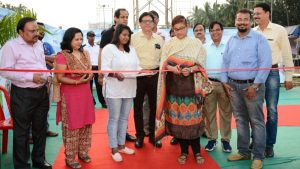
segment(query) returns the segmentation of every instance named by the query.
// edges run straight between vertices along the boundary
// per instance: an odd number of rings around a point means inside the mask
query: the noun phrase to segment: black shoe
[[[52,169],[52,165],[47,162],[48,161],[42,161],[44,162],[34,163],[33,161],[33,166],[34,168],[45,169]]]
[[[142,138],[137,138],[135,142],[135,147],[138,148],[142,148],[144,143],[144,139]]]
[[[136,137],[131,135],[127,133],[126,134],[126,141],[128,141],[132,142],[136,141]]]
[[[149,139],[149,143],[151,143],[154,147],[159,148],[163,147],[162,146],[162,144],[160,140],[156,141],[156,143],[153,139]]]
[[[171,145],[177,145],[178,144],[178,140],[174,137],[173,137],[170,142]]]
[[[50,131],[47,131],[46,136],[49,137],[54,137],[58,136],[58,133]]]
[[[266,158],[270,158],[274,157],[274,152],[272,147],[266,147],[265,152],[265,156]]]
[[[252,150],[253,148],[253,142],[251,142],[249,146],[249,150]]]

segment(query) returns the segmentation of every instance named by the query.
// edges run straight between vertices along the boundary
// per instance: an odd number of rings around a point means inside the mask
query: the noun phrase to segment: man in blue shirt
[[[250,11],[247,9],[242,9],[237,12],[235,21],[235,25],[238,29],[238,33],[230,38],[226,47],[223,58],[223,69],[230,69],[223,72],[221,76],[221,80],[224,84],[225,89],[230,98],[237,126],[237,136],[238,138],[237,143],[238,153],[228,156],[228,161],[247,160],[251,159],[251,151],[249,150],[250,134],[250,130],[249,125],[251,125],[252,131],[254,136],[253,140],[254,144],[252,151],[253,157],[251,168],[259,169],[263,167],[264,152],[266,145],[266,129],[264,121],[263,106],[265,92],[265,88],[264,84],[270,71],[262,68],[271,68],[272,62],[271,50],[267,40],[263,35],[252,30],[251,27]]]
[[[53,48],[48,42],[44,42],[42,41],[44,37],[45,33],[42,29],[39,33],[39,35],[38,39],[43,42],[43,46],[46,62],[46,66],[48,70],[51,70],[53,68],[54,56],[55,52]],[[54,137],[58,136],[58,133],[54,132],[49,130],[49,123],[47,118],[47,136],[50,137]],[[40,22],[36,23],[41,27],[45,28],[45,27],[44,23]],[[49,89],[47,90],[50,91],[49,96],[50,103],[48,104],[51,104],[51,95],[52,97],[51,91],[53,90]],[[52,81],[50,81],[48,87],[51,88],[52,88]]]
[[[209,140],[205,148],[206,151],[213,151],[216,147],[218,136],[218,130],[216,117],[217,111],[217,107],[219,108],[220,120],[220,130],[222,147],[224,152],[232,152],[232,147],[230,146],[231,132],[231,125],[232,111],[229,99],[229,97],[227,96],[222,83],[221,82],[221,71],[210,71],[216,69],[222,69],[223,55],[226,45],[224,41],[222,41],[223,30],[223,26],[219,21],[215,21],[210,24],[209,29],[210,34],[212,41],[208,42],[204,46],[206,50],[206,69],[208,69],[208,76],[214,87],[213,92],[206,97],[204,105],[204,109],[206,116],[206,126],[207,136]]]

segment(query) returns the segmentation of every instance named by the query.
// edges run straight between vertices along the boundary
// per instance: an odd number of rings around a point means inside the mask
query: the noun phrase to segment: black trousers
[[[102,84],[101,86],[98,82],[98,73],[94,73],[94,77],[90,82],[90,86],[92,94],[93,94],[93,84],[95,81],[96,90],[99,102],[101,103],[102,107],[107,107],[105,100],[102,93]],[[92,66],[92,70],[98,70],[98,66]],[[94,98],[93,96],[94,103],[96,103]]]
[[[45,159],[46,134],[47,128],[47,117],[49,109],[49,98],[46,85],[40,88],[22,88],[12,85],[11,90],[11,102],[12,116],[14,125],[13,140],[13,161],[15,169],[25,169],[30,168],[30,164],[28,162],[30,156],[30,152],[28,140],[29,129],[32,124],[32,132],[34,145],[32,150],[31,157],[33,163],[39,163],[44,161]]]
[[[155,121],[156,108],[157,92],[158,74],[156,74],[152,76],[140,77],[137,78],[137,87],[136,96],[134,100],[134,119],[136,131],[136,134],[137,138],[144,138],[145,134],[144,130],[143,113],[143,105],[145,94],[149,95],[148,96],[149,104],[150,108],[149,121],[149,138],[153,141],[154,141]]]
[[[193,139],[192,140],[180,139],[177,138],[178,141],[180,145],[181,151],[181,153],[188,154],[188,149],[189,145],[191,145],[194,156],[195,155],[199,153],[200,153],[200,136],[199,138]]]

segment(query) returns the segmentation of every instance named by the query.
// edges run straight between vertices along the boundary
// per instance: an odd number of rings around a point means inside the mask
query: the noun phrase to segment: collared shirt
[[[221,81],[225,83],[227,82],[229,78],[237,80],[242,80],[255,79],[253,83],[265,83],[269,73],[269,70],[243,70],[243,69],[270,68],[272,65],[272,61],[271,50],[267,40],[263,35],[252,30],[246,36],[241,38],[238,34],[235,35],[230,38],[227,43],[223,58],[223,62],[222,69],[240,69],[242,70],[230,70],[222,72]]]
[[[47,42],[43,42],[43,46],[44,52],[45,55],[55,57],[52,55],[56,53],[55,52],[52,46]],[[47,64],[46,65],[47,69],[50,70],[53,68],[53,67]]]
[[[221,78],[221,71],[212,71],[208,69],[220,69],[222,68],[223,56],[225,50],[226,44],[224,41],[221,41],[218,47],[215,45],[213,41],[207,42],[209,43],[204,44],[204,46],[206,50],[206,63],[205,68],[209,70],[207,70],[208,75],[210,78],[214,78],[220,80]]]
[[[3,46],[3,48],[0,67],[10,69],[35,69],[46,70],[46,64],[42,41],[37,41],[34,45],[30,45],[25,42],[21,36],[17,38],[9,41]],[[11,81],[15,85],[19,87],[26,88],[34,88],[42,86],[42,85],[33,82],[33,74],[36,72],[11,72],[5,71],[1,72],[1,76]],[[42,78],[46,80],[49,75],[51,74],[47,73],[39,73],[42,74]]]
[[[88,51],[90,55],[91,64],[94,66],[98,66],[98,60],[99,50],[99,46],[95,44],[93,45],[89,45],[91,44],[87,43],[84,48],[84,49]]]
[[[140,61],[140,65],[142,69],[155,69],[159,67],[160,61],[160,57],[164,41],[160,36],[154,33],[152,35],[150,39],[146,39],[148,38],[143,34],[142,30],[141,32],[136,33],[131,36],[131,43],[133,47],[134,47],[137,53],[138,57]]]
[[[280,26],[280,25],[269,22],[268,26],[262,31],[258,26],[253,29],[255,30],[262,33],[267,39],[270,45],[272,52],[272,64],[276,64],[281,63],[281,59],[282,61],[284,66],[287,67],[292,67],[294,66],[293,61],[290,43],[289,44],[288,36],[287,32],[284,27]],[[293,71],[285,71],[285,77],[286,81],[292,81]]]

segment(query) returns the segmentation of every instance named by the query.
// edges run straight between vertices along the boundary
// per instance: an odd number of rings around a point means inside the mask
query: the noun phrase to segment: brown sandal
[[[186,162],[187,156],[189,155],[182,153],[178,158],[178,163],[181,164],[185,164]]]
[[[197,153],[195,156],[195,161],[196,159],[197,164],[203,164],[204,162],[204,158],[199,154],[201,153]]]
[[[87,163],[91,162],[91,158],[87,155],[85,156],[81,156],[83,157],[79,156],[79,159],[86,163]]]
[[[67,166],[73,169],[80,169],[81,167],[80,163],[76,162],[77,161],[73,162],[67,162],[67,160],[65,161]]]

